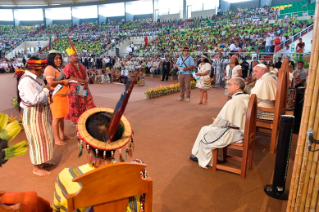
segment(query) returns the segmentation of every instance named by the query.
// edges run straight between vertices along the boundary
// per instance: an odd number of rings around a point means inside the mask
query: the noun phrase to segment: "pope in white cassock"
[[[243,79],[239,77],[236,77],[231,79],[228,85],[226,86],[228,95],[233,96],[224,106],[219,113],[216,118],[213,118],[213,122],[211,125],[202,127],[198,135],[193,147],[192,152],[190,159],[197,162],[197,160],[200,167],[205,168],[208,166],[212,166],[212,150],[216,148],[222,148],[234,142],[242,142],[244,136],[244,132],[247,108],[250,97],[248,94],[244,94],[243,90],[245,86],[245,83]]]
[[[267,66],[263,64],[259,64],[254,67],[252,75],[253,74],[256,78],[257,80],[255,86],[251,89],[251,94],[256,94],[257,98],[258,107],[273,108],[275,104],[276,95],[277,89],[277,82],[268,71]]]

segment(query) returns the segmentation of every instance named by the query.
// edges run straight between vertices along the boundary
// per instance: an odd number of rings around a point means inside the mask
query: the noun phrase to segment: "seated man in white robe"
[[[259,64],[254,67],[253,72],[252,74],[255,76],[257,80],[255,86],[251,89],[251,94],[256,94],[257,98],[258,107],[273,108],[274,108],[275,104],[276,95],[277,89],[277,82],[268,71],[268,69],[266,65],[262,64]]]
[[[248,94],[244,94],[243,90],[245,86],[245,83],[243,79],[239,77],[236,77],[231,79],[228,85],[226,86],[228,95],[232,97],[224,106],[216,118],[213,118],[213,122],[211,125],[202,127],[198,135],[193,147],[192,152],[190,159],[197,162],[197,160],[200,167],[205,168],[208,166],[212,166],[212,150],[216,148],[222,148],[234,142],[242,142],[244,136],[244,132],[247,108],[250,97]]]

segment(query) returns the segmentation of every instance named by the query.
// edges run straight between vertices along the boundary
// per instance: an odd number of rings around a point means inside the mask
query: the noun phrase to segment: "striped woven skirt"
[[[53,158],[54,140],[52,128],[50,123],[52,118],[50,108],[48,104],[44,105],[40,105],[35,107],[29,107],[24,109],[23,114],[23,125],[25,132],[27,138],[29,143],[29,151],[31,162],[32,164],[37,165],[41,164]]]

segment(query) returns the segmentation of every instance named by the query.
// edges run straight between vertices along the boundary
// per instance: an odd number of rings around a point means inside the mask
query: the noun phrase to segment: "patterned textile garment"
[[[214,59],[215,75],[215,85],[220,86],[221,86],[223,77],[224,70],[223,69],[223,59],[219,58],[215,58],[217,59]]]
[[[51,118],[52,118],[50,109],[49,104],[45,104],[41,105],[35,106],[25,108],[23,112],[23,125],[25,132],[27,138],[29,142],[29,151],[31,163],[35,165],[39,165],[43,163],[52,159],[53,158],[54,142],[53,133],[51,125]]]
[[[196,87],[201,88],[199,89],[209,90],[211,87],[211,83],[209,73],[208,74],[204,76],[200,76],[198,80],[197,79]],[[208,63],[203,64],[201,63],[198,68],[198,73],[202,74],[206,72],[207,70],[211,70],[211,65]]]
[[[26,136],[28,140],[29,144],[29,151],[32,164],[37,165],[41,164],[53,158],[53,144],[54,146],[53,134],[51,124],[51,113],[50,108],[48,103],[49,91],[47,88],[43,88],[43,86],[38,79],[36,75],[28,71],[27,70],[21,78],[18,85],[19,95],[21,99],[20,107],[24,109],[23,112],[23,124]]]
[[[55,188],[53,204],[53,211],[63,211],[68,212],[67,205],[67,195],[72,194],[77,192],[82,188],[81,184],[76,182],[72,182],[72,178],[73,179],[78,176],[93,170],[96,169],[90,164],[85,164],[74,169],[72,168],[66,168],[62,170],[59,174],[55,183]],[[139,212],[141,207],[140,202],[141,195],[136,195],[136,196],[129,198],[129,202],[127,207],[126,212]],[[84,208],[75,210],[81,212],[93,211],[93,207]],[[141,173],[141,177],[144,178],[148,177],[146,170],[145,172]],[[131,162],[142,163],[137,159]],[[111,164],[117,161],[113,160],[109,163]]]
[[[93,101],[93,98],[89,89],[88,90],[87,96],[78,96],[76,95],[78,83],[70,83],[69,105],[69,114],[64,118],[67,120],[71,120],[73,124],[76,124],[79,117],[83,112],[89,109],[96,107]],[[83,80],[87,79],[87,72],[82,64],[78,64],[78,67],[71,62],[65,66],[64,71],[65,74],[67,78],[72,77],[79,78]]]

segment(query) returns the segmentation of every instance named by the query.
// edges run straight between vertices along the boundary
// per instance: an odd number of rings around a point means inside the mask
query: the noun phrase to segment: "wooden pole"
[[[312,192],[312,188],[308,188],[313,186],[313,180],[310,184],[309,180],[313,163],[314,152],[309,152],[308,150],[308,146],[307,142],[305,142],[304,151],[305,153],[303,158],[302,175],[300,176],[305,176],[304,180],[301,177],[300,181],[304,181],[304,185],[301,192],[301,188],[300,191],[301,196],[299,210],[300,212],[304,211],[306,198],[309,195],[311,197]],[[318,123],[316,123],[315,119],[317,107],[318,95],[319,87],[319,83],[318,83],[315,83],[311,105],[310,116],[309,120],[308,129],[316,129],[316,124],[318,127]],[[311,76],[316,79],[314,80],[317,82],[318,78],[318,72],[312,72],[315,73]],[[298,204],[299,203],[299,199],[297,199]],[[314,164],[315,166],[318,164]],[[318,64],[317,67],[318,69]]]
[[[294,164],[293,171],[290,188],[290,192],[286,211],[303,211],[303,209],[300,210],[300,206],[304,205],[302,199],[302,193],[304,186],[306,177],[308,154],[306,139],[306,132],[309,127],[313,127],[313,123],[315,114],[315,108],[312,108],[313,98],[313,94],[318,92],[318,90],[314,90],[315,85],[316,73],[318,68],[319,48],[319,39],[317,34],[319,33],[318,26],[319,14],[319,9],[318,4],[319,0],[316,0],[316,15],[315,17],[312,46],[312,56],[310,61],[310,65],[308,77],[307,87],[305,95],[305,99],[302,119],[301,122],[300,130]],[[312,116],[310,115],[312,111]],[[305,183],[308,185],[308,182]]]
[[[311,165],[310,178],[308,190],[305,207],[307,211],[312,210],[310,211],[314,211],[316,204],[318,200],[318,195],[319,175],[319,168],[318,163],[319,151],[315,152],[314,151],[314,155],[313,160]],[[314,129],[319,129],[319,99],[317,99],[317,108],[315,124],[314,125]],[[316,134],[315,139],[319,140],[319,134],[318,130],[317,130]],[[319,145],[317,144],[316,144],[314,149],[319,149]],[[319,80],[319,71],[317,75],[317,80]]]

